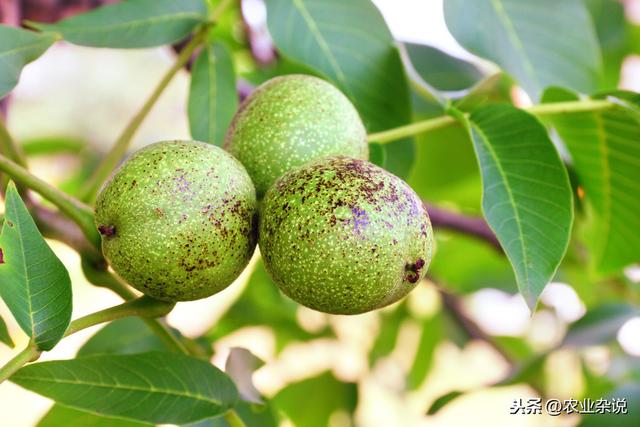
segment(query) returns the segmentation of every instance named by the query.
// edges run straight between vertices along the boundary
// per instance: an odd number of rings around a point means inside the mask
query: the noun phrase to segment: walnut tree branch
[[[497,238],[489,226],[483,218],[470,216],[443,209],[426,202],[423,203],[428,212],[433,227],[447,229],[469,235],[480,239],[488,243],[498,251],[503,253],[503,251]]]

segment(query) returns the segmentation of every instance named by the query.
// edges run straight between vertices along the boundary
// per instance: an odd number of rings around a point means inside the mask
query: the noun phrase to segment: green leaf
[[[72,43],[85,46],[117,48],[140,48],[151,47],[174,43],[184,38],[200,23],[206,20],[207,7],[204,0],[127,0],[111,5],[103,6],[88,12],[68,18],[53,24],[29,23],[34,27],[43,31],[50,31],[59,33],[66,40]]]
[[[131,355],[96,355],[70,360],[54,361],[31,364],[21,369],[10,378],[13,382],[25,388],[50,398],[63,405],[97,414],[151,423],[179,424],[192,422],[222,414],[237,402],[237,391],[231,379],[208,362],[188,356],[172,353],[150,352]]]
[[[0,239],[0,294],[20,326],[34,341],[39,350],[51,350],[63,336],[70,322],[72,311],[72,298],[70,277],[65,267],[46,243],[20,197],[14,184],[10,183],[7,188],[5,202],[5,218]]]
[[[228,127],[238,107],[238,97],[236,89],[235,73],[230,53],[224,45],[219,43],[209,43],[201,52],[195,62],[191,75],[191,81],[188,106],[188,114],[191,133],[192,137],[197,140],[221,146],[224,141],[224,137]]]
[[[12,348],[15,346],[15,345],[8,331],[5,321],[0,316],[0,342],[4,343],[8,346]]]
[[[143,320],[137,317],[131,317],[113,321],[104,327],[91,337],[79,350],[77,354],[78,357],[100,354],[128,354],[152,351],[166,351],[167,349],[162,340],[155,335],[148,327]]]
[[[56,39],[55,34],[41,34],[26,30],[2,25],[0,25],[0,100],[16,86],[23,67],[40,56],[53,44]]]
[[[563,346],[580,347],[603,344],[613,340],[616,336],[618,331],[622,325],[635,316],[640,315],[640,310],[636,307],[625,304],[614,304],[612,303],[599,306],[589,310],[583,317],[571,325],[562,343]]]
[[[37,424],[37,427],[58,427],[62,426],[71,427],[140,427],[151,426],[151,424],[132,421],[109,417],[106,417],[58,405],[54,405]]]
[[[612,110],[587,112],[553,116],[550,120],[570,152],[573,164],[586,198],[592,207],[593,220],[589,226],[587,244],[591,249],[594,263],[600,272],[611,273],[640,260],[640,198],[638,198],[638,186],[640,176],[640,115],[633,110],[621,106]],[[545,102],[568,101],[577,99],[576,95],[563,89],[555,88],[547,91],[544,97]],[[634,103],[632,94],[618,93],[619,97],[624,96],[626,101]]]
[[[369,132],[380,131],[408,123],[411,119],[411,106],[408,86],[398,50],[383,18],[374,5],[367,0],[271,0],[267,2],[269,29],[277,48],[284,56],[313,68],[337,85],[355,104]],[[407,176],[413,161],[413,144],[409,139],[387,144],[387,168],[393,173],[401,177]]]
[[[484,215],[501,244],[514,270],[519,289],[532,311],[543,289],[553,276],[567,249],[573,221],[573,210],[572,195],[567,172],[545,129],[534,117],[523,111],[508,105],[488,105],[474,111],[470,117],[470,131],[480,166],[483,184],[483,209]]]
[[[537,100],[546,86],[559,85],[587,93],[593,92],[598,86],[601,73],[601,57],[595,30],[589,14],[582,0],[565,0],[560,2],[553,0],[524,1],[520,0],[447,0],[444,4],[445,18],[449,29],[458,42],[470,52],[493,61],[516,78],[533,99]]]
[[[482,77],[482,73],[475,65],[450,55],[432,46],[410,43],[403,44],[412,65],[415,70],[425,82],[437,89],[445,91],[456,91],[466,89],[477,83]]]
[[[289,385],[278,393],[273,400],[277,408],[281,410],[296,426],[313,427],[325,427],[330,425],[329,420],[333,413],[340,410],[352,414],[355,409],[357,401],[357,384],[339,382],[329,372],[322,375]]]
[[[466,394],[467,392],[454,390],[443,395],[437,398],[432,404],[427,411],[427,415],[434,415],[449,403],[457,398]]]

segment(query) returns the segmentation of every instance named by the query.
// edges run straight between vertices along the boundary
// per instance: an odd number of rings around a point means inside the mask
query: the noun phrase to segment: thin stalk
[[[66,337],[84,329],[103,323],[128,317],[137,316],[144,318],[152,318],[164,316],[173,308],[175,304],[161,301],[145,296],[96,312],[72,321],[64,336]]]
[[[224,418],[227,423],[231,427],[246,427],[246,424],[244,422],[234,410],[229,410],[226,414],[225,412]]]
[[[220,17],[227,7],[231,5],[235,0],[222,0],[212,12],[210,16],[209,15],[209,20],[213,23],[219,20]]]
[[[452,116],[442,116],[422,121],[384,131],[368,135],[368,142],[375,142],[383,144],[414,135],[450,126],[456,124],[457,122]]]
[[[125,300],[131,300],[136,298],[136,294],[114,274],[106,269],[106,265],[98,267],[87,259],[82,259],[82,269],[88,281],[96,286],[108,288]],[[143,320],[153,333],[158,336],[169,349],[178,353],[189,354],[185,346],[171,331],[168,326],[153,318],[143,318]]]
[[[94,224],[93,215],[93,210],[88,206],[58,189],[32,174],[26,169],[3,155],[0,155],[0,170],[11,176],[16,182],[38,193],[54,205],[77,224],[91,243],[98,248],[100,247],[100,238]]]
[[[174,304],[160,301],[144,296],[143,297],[84,316],[71,322],[63,337],[67,337],[77,332],[92,326],[126,317],[137,316],[147,319],[166,315],[173,308]],[[23,366],[28,363],[37,360],[41,353],[36,347],[34,343],[30,342],[26,348],[18,354],[5,365],[0,368],[0,383],[7,379]]]
[[[190,59],[194,52],[206,38],[208,33],[209,25],[204,25],[193,37],[191,40],[179,54],[174,64],[167,72],[138,112],[131,120],[117,140],[111,150],[98,166],[81,193],[81,199],[88,202],[93,202],[102,184],[108,177],[124,156],[135,134],[165,89],[177,73]]]
[[[6,364],[0,368],[0,383],[4,382],[7,379],[17,371],[23,366],[28,363],[39,358],[40,352],[36,348],[34,344],[30,342],[26,348],[19,353],[12,359]]]
[[[368,135],[368,141],[383,144],[422,133],[454,125],[458,123],[456,119],[451,116],[442,116],[421,121],[407,125]],[[586,100],[582,101],[573,101],[543,104],[532,106],[524,109],[525,111],[538,116],[542,116],[606,110],[615,107],[616,104],[605,100]]]
[[[599,111],[613,108],[617,105],[612,102],[604,100],[585,100],[581,101],[572,101],[552,103],[540,104],[525,108],[526,111],[532,114],[540,116],[585,112]]]
[[[26,159],[23,151],[16,145],[8,131],[3,121],[2,117],[0,117],[0,152],[21,166],[26,168]]]

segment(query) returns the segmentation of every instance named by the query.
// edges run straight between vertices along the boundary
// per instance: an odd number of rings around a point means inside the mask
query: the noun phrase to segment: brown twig
[[[436,228],[442,228],[451,230],[476,237],[488,243],[501,253],[503,251],[497,238],[484,219],[477,217],[469,216],[440,208],[426,202],[423,203],[427,210],[433,227]]]
[[[459,298],[455,295],[439,286],[437,287],[440,294],[444,308],[450,313],[452,318],[461,329],[467,334],[469,338],[479,340],[486,343],[499,353],[511,367],[514,363],[510,356],[500,347],[492,337],[481,329],[477,324],[465,311]]]

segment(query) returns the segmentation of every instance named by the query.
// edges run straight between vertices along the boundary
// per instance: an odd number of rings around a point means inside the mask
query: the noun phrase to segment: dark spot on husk
[[[5,264],[3,251],[0,247],[0,264],[4,264],[4,262]]]
[[[405,280],[411,283],[415,283],[419,280],[420,274],[421,269],[425,266],[425,259],[419,258],[413,263],[407,263],[405,266]]]
[[[104,236],[107,237],[112,237],[115,235],[116,231],[115,226],[100,225],[98,228],[99,233]]]

